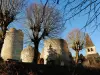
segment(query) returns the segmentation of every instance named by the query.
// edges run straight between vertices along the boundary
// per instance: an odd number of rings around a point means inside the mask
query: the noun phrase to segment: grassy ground
[[[73,65],[69,66],[65,66],[51,65],[41,65],[43,64],[39,65],[27,63],[12,62],[0,62],[0,75],[100,75],[100,69],[85,67],[84,67],[80,64],[76,65],[78,66]]]

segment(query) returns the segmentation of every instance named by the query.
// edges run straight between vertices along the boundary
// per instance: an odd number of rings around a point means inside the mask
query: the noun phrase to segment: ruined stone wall
[[[20,60],[20,55],[21,51],[23,48],[23,32],[20,30],[16,30],[15,28],[11,28],[10,30],[6,32],[6,34],[4,42],[1,53],[1,57],[5,60],[9,59],[13,59]]]
[[[34,48],[32,46],[28,46],[28,47],[23,50],[22,49],[21,56],[22,62],[29,62],[29,63],[33,62],[34,54]]]
[[[48,50],[51,43],[52,48],[56,50],[57,54],[60,54],[62,56],[62,60],[67,64],[69,64],[66,62],[70,61],[69,55],[69,51],[68,46],[66,41],[62,39],[47,39],[49,40],[45,40],[44,43],[44,47],[42,52],[41,57],[44,58],[44,64],[48,63],[47,62],[46,60],[49,54],[48,55]],[[43,56],[43,54],[44,54],[44,55]]]

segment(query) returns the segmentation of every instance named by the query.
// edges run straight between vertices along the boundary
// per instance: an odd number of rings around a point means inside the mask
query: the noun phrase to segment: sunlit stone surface
[[[34,55],[34,48],[32,46],[28,46],[28,47],[23,50],[22,49],[21,56],[22,62],[29,62],[27,63],[31,62],[30,63],[33,61]]]
[[[16,30],[15,28],[11,28],[10,30],[6,32],[6,34],[4,42],[1,53],[1,57],[6,61],[8,59],[13,59],[20,60],[20,55],[21,51],[23,48],[23,32],[20,30]]]
[[[54,50],[55,50],[58,55],[61,55],[61,58],[59,59],[63,60],[60,62],[64,62],[64,65],[68,64],[66,65],[68,65],[71,60],[69,56],[69,51],[68,46],[66,41],[62,39],[47,39],[49,40],[45,40],[44,43],[44,48],[43,49],[40,57],[44,59],[44,64],[47,64],[47,58],[49,54],[48,52],[50,45],[51,45]],[[53,57],[53,59],[54,59],[54,58]],[[55,60],[56,60],[56,59],[55,58]]]

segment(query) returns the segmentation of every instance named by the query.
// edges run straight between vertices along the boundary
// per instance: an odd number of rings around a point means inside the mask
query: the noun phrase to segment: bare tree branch
[[[63,32],[63,27],[64,27],[63,23],[63,19],[61,14],[59,10],[54,7],[49,5],[48,2],[50,0],[46,0],[45,4],[44,5],[42,4],[33,4],[28,7],[27,12],[27,24],[29,29],[30,27],[29,31],[30,29],[32,33],[31,36],[34,38],[30,38],[35,40],[31,42],[35,43],[34,44],[35,50],[35,59],[34,61],[36,62],[38,55],[37,57],[38,53],[38,46],[40,42],[40,40],[45,39],[45,37],[49,36],[50,38],[50,36],[53,37],[53,36],[59,34],[62,30]]]
[[[97,24],[98,26],[100,22],[99,19],[100,13],[99,15],[100,9],[100,1],[98,0],[80,0],[82,1],[76,0],[65,0],[65,2],[64,3],[59,0],[55,0],[53,0],[57,2],[58,1],[58,3],[56,4],[61,5],[61,3],[66,5],[64,7],[65,11],[66,21],[70,20],[74,17],[78,15],[83,14],[83,13],[88,16],[87,18],[87,22],[86,23],[82,29],[83,29],[89,26],[93,23],[96,23],[91,26],[97,26],[96,29],[98,27]],[[94,30],[92,31],[96,30],[95,28]]]

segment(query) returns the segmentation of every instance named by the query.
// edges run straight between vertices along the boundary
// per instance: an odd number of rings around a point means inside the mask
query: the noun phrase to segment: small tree
[[[51,63],[55,64],[55,61],[57,57],[57,53],[55,49],[53,49],[51,43],[48,50],[48,54],[49,54],[47,58],[47,65],[51,60],[52,62]]]
[[[34,53],[35,58],[34,56],[34,62],[37,63],[38,54],[38,50],[39,44],[42,39],[45,39],[46,36],[50,37],[54,37],[60,33],[60,31],[61,33],[63,29],[62,28],[64,27],[62,23],[63,21],[60,11],[53,7],[48,4],[48,0],[47,0],[45,4],[44,5],[40,4],[34,4],[30,5],[27,9],[27,26],[29,29],[29,34],[30,32],[29,36],[32,42],[33,43],[34,43],[35,50]]]
[[[54,64],[59,65],[60,65],[62,58],[62,56],[56,52],[58,51],[54,49],[53,50],[51,43],[48,50],[48,54],[49,54],[47,58],[47,62],[54,61]]]
[[[71,48],[76,51],[76,61],[75,59],[76,65],[78,63],[79,55],[79,51],[83,49],[85,44],[85,34],[78,29],[73,29],[68,35],[68,40],[67,40]]]

